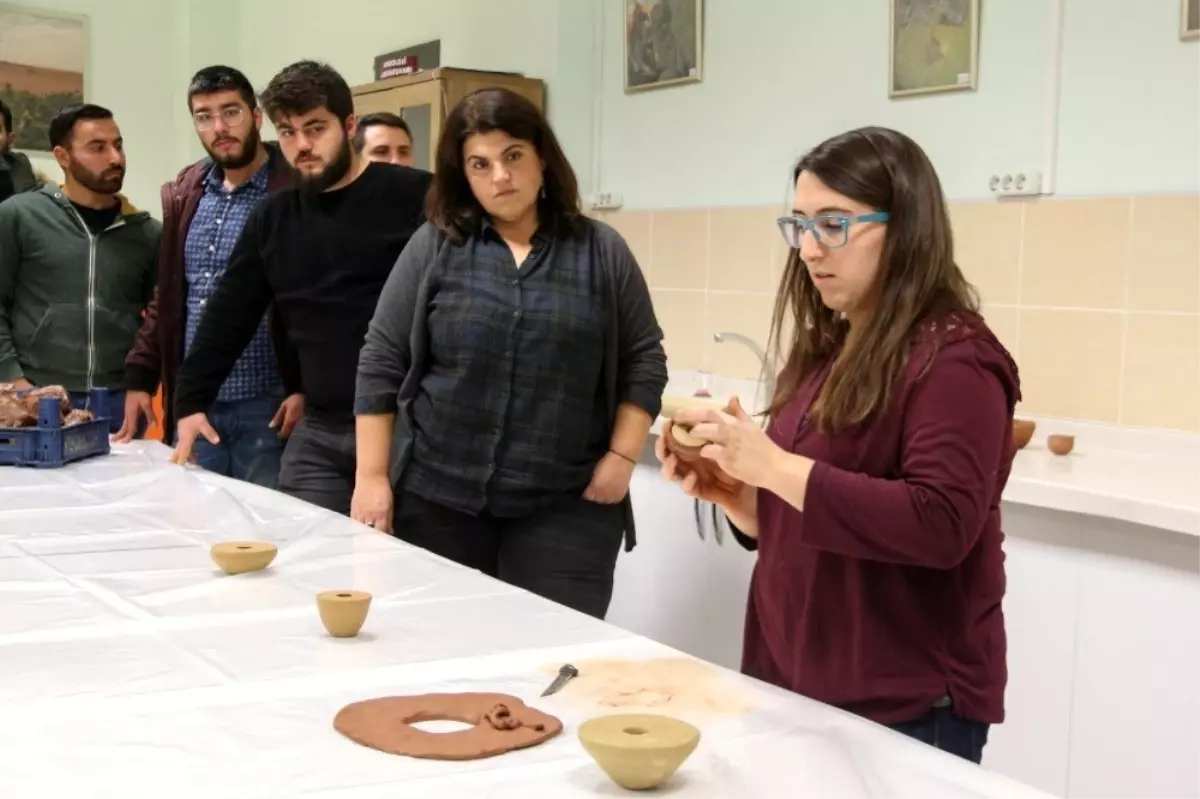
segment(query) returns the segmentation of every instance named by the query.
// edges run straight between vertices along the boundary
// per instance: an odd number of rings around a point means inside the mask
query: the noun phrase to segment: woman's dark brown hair
[[[876,281],[874,312],[851,337],[842,315],[824,305],[796,248],[789,253],[771,321],[775,354],[783,356],[782,334],[789,315],[795,328],[769,412],[774,415],[791,400],[799,384],[831,357],[837,356],[811,411],[814,422],[825,432],[841,431],[865,422],[885,408],[906,364],[912,334],[918,322],[956,312],[978,312],[978,296],[954,260],[951,227],[941,186],[934,168],[922,149],[908,137],[887,128],[871,127],[845,132],[820,144],[801,159],[793,171],[793,184],[802,172],[808,172],[833,191],[869,207],[889,213]]]
[[[583,222],[577,179],[548,121],[531,101],[508,89],[488,88],[467,95],[455,106],[446,119],[437,150],[434,180],[427,199],[426,214],[429,221],[456,243],[461,243],[478,230],[480,222],[486,213],[472,192],[464,169],[463,146],[469,135],[500,130],[515,139],[531,142],[544,164],[544,195],[539,204],[540,221],[559,234],[570,235],[578,231]]]

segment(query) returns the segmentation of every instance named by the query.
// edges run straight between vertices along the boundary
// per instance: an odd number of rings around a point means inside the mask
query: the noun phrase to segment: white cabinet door
[[[637,545],[632,552],[621,552],[615,572],[613,597],[606,620],[620,627],[692,654],[700,647],[706,636],[709,586],[707,550],[709,541],[702,541],[697,533],[693,500],[662,477],[656,466],[637,465],[631,483],[631,493],[637,530]]]
[[[630,485],[639,542],[632,553],[621,552],[614,580],[614,593],[606,621],[695,656],[735,670],[739,668],[746,599],[754,555],[742,549],[726,531],[723,545],[718,545],[713,528],[711,505],[701,504],[699,511],[703,539],[698,531],[696,502],[662,477],[656,466],[638,465]]]
[[[718,544],[714,535],[707,535],[708,573],[709,577],[708,610],[709,621],[702,658],[734,670],[740,670],[745,614],[751,576],[757,555],[739,545],[729,530],[722,513],[718,510],[718,522],[724,532],[723,543]],[[711,504],[703,506],[704,520],[708,529],[712,527]]]

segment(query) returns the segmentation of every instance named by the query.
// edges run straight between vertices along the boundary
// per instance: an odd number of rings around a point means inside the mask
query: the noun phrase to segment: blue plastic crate
[[[0,427],[0,464],[44,468],[56,468],[81,459],[110,452],[109,421],[107,411],[108,389],[97,388],[90,391],[88,406],[95,417],[93,421],[67,427],[63,426],[60,398],[42,398],[39,403],[38,427],[18,428]]]

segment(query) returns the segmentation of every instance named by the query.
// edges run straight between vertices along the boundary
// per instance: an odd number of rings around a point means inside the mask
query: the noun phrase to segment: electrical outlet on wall
[[[1025,171],[1021,172],[996,174],[991,175],[988,182],[989,191],[995,195],[1004,196],[1036,196],[1041,194],[1042,186],[1041,172],[1036,171]]]
[[[622,195],[609,192],[594,192],[589,197],[589,204],[592,210],[615,210],[620,208],[623,204]]]

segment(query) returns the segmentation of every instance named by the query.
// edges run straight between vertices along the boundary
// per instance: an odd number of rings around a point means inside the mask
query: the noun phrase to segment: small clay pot
[[[700,731],[694,726],[670,717],[644,714],[620,714],[591,719],[579,727],[578,737],[584,749],[617,785],[628,790],[647,790],[655,788],[667,781],[696,749],[700,739]]]
[[[733,490],[741,486],[741,482],[730,476],[714,462],[702,456],[701,451],[709,442],[691,435],[687,428],[677,423],[672,423],[668,433],[664,436],[667,450],[678,458],[677,471],[681,478],[692,472],[696,473],[699,484],[705,486],[718,484],[729,490]]]
[[[321,622],[332,637],[345,638],[357,636],[364,623],[370,607],[371,594],[359,591],[325,591],[316,596]]]
[[[1012,423],[1012,433],[1014,443],[1017,449],[1022,449],[1029,444],[1034,434],[1036,428],[1036,424],[1033,420],[1014,419]]]
[[[228,574],[232,575],[263,570],[273,561],[277,554],[277,547],[273,544],[265,542],[243,541],[233,541],[214,544],[210,551],[210,555],[220,568]]]
[[[724,412],[728,410],[728,405],[708,397],[692,396],[663,396],[661,406],[660,415],[664,418],[673,420],[680,411],[700,409],[705,410],[710,409]]]
[[[1067,455],[1073,450],[1074,442],[1074,436],[1054,434],[1048,437],[1047,442],[1048,449],[1056,455],[1063,456]]]

